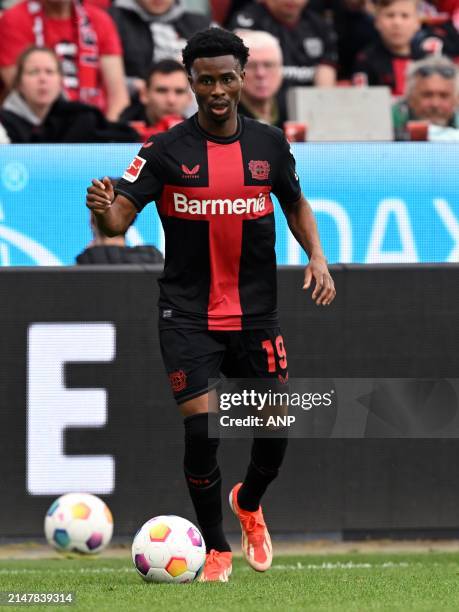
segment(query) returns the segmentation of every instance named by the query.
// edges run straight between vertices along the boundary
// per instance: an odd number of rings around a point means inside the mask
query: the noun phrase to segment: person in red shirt
[[[5,11],[0,18],[0,75],[8,89],[11,88],[16,71],[16,59],[30,45],[45,46],[55,50],[62,63],[64,75],[64,87],[67,97],[73,101],[79,101],[94,105],[104,111],[109,119],[116,120],[121,111],[130,103],[124,79],[121,43],[113,21],[105,12],[91,5],[83,6],[79,0],[29,0],[20,3]]]
[[[435,3],[438,10],[445,13],[450,17],[456,28],[459,32],[459,0],[439,0]]]

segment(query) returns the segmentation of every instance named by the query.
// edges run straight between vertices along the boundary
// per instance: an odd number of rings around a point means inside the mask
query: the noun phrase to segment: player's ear
[[[193,79],[191,75],[192,74],[188,74],[188,80],[190,87],[191,90],[194,94],[195,92],[195,90],[193,84]]]

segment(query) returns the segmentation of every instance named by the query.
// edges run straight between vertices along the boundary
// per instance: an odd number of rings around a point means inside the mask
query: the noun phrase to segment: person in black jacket
[[[29,47],[18,59],[18,68],[14,83],[14,88],[6,98],[0,111],[0,122],[5,129],[12,143],[73,143],[96,142],[137,142],[139,138],[136,131],[122,123],[108,121],[97,107],[78,102],[71,102],[64,99],[62,92],[62,71],[59,59],[53,50],[40,47]]]
[[[76,258],[76,263],[80,265],[103,264],[164,264],[164,258],[161,252],[153,245],[141,245],[130,247],[126,244],[125,234],[112,237],[105,236],[98,227],[92,212],[90,218],[90,224],[93,236],[92,240],[87,246]]]
[[[185,10],[184,0],[163,0],[159,2],[155,0],[115,0],[109,11],[118,29],[122,42],[124,53],[124,62],[128,87],[132,97],[143,89],[151,64],[164,59],[174,59],[181,60],[181,51],[185,45],[188,38],[197,31],[205,29],[210,26],[210,21],[206,16]]]
[[[263,2],[250,2],[239,12],[235,14],[228,26],[232,29],[244,29],[263,30],[269,32],[279,40],[283,55],[284,67],[283,66],[284,86],[334,86],[336,79],[337,52],[336,41],[336,36],[332,29],[322,17],[307,6],[309,0],[263,0]]]

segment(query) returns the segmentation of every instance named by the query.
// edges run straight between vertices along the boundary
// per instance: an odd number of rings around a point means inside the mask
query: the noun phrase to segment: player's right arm
[[[163,152],[162,133],[149,139],[141,148],[116,184],[116,196],[110,178],[105,177],[101,180],[93,179],[91,186],[87,188],[86,205],[94,213],[100,231],[107,236],[116,236],[125,233],[137,215],[149,202],[156,201],[161,197],[166,175],[166,171],[163,161]]]
[[[137,210],[135,206],[128,198],[121,194],[115,196],[112,184],[108,177],[104,177],[102,181],[95,179],[92,180],[92,184],[87,188],[86,205],[95,215],[99,229],[107,236],[115,236],[125,234],[137,214]]]

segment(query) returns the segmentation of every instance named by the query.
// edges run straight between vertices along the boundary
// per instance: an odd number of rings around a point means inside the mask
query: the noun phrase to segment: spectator
[[[447,13],[450,17],[457,30],[459,30],[459,0],[438,0],[437,5],[439,11]]]
[[[408,122],[418,120],[427,122],[432,126],[447,128],[456,132],[456,140],[459,135],[459,114],[458,110],[459,98],[459,70],[452,61],[445,57],[439,56],[432,56],[414,63],[408,69],[406,98],[393,105],[393,120],[395,140],[405,140],[409,139],[407,127]],[[449,130],[433,130],[434,135],[447,132]]]
[[[390,87],[393,95],[400,96],[404,94],[405,88],[405,75],[408,64],[412,59],[420,59],[426,54],[414,44],[414,38],[420,27],[420,22],[417,7],[417,0],[379,0],[376,11],[375,20],[375,26],[380,36],[377,41],[365,48],[357,57],[352,81],[356,85],[385,85]]]
[[[85,249],[76,258],[76,263],[81,265],[94,264],[161,264],[165,262],[162,254],[157,248],[152,245],[142,245],[134,247],[127,246],[125,236],[121,235],[112,237],[105,236],[99,229],[92,213],[90,215],[90,223],[93,239]]]
[[[364,49],[357,57],[352,81],[356,85],[383,85],[390,86],[393,96],[402,96],[405,92],[405,75],[408,64],[413,60],[421,59],[430,53],[436,53],[455,54],[455,46],[459,55],[459,38],[452,25],[445,24],[434,26],[427,26],[421,31],[417,0],[378,0],[375,17],[375,26],[379,33],[379,39]]]
[[[19,57],[13,89],[5,100],[0,112],[0,121],[7,131],[12,143],[114,142],[132,142],[138,140],[137,133],[126,125],[109,122],[97,107],[78,102],[66,101],[62,95],[63,74],[59,59],[53,50],[41,47],[30,47]]]
[[[0,19],[0,74],[8,89],[12,85],[16,69],[16,61],[21,52],[31,45],[53,48],[62,62],[64,77],[64,88],[69,99],[95,105],[106,113],[106,117],[114,121],[128,104],[129,100],[124,81],[120,40],[112,20],[104,11],[91,5],[81,4],[79,0],[25,0],[5,11]]]
[[[183,120],[186,111],[192,100],[192,96],[186,72],[183,64],[171,59],[164,59],[153,65],[147,78],[146,88],[139,93],[139,99],[126,109],[121,116],[122,121],[135,122],[133,126],[138,130],[144,140],[154,133],[165,131]]]
[[[339,64],[338,78],[347,80],[351,79],[357,55],[366,47],[374,42],[378,36],[374,26],[374,4],[372,0],[333,0],[333,22],[337,37]]]
[[[282,128],[287,118],[284,100],[284,95],[277,99],[282,83],[282,52],[278,40],[268,32],[249,30],[239,30],[235,32],[249,49],[249,58],[245,68],[245,77],[239,107],[239,113],[262,122]]]
[[[209,19],[203,15],[186,11],[183,0],[115,0],[113,5],[109,10],[117,26],[122,42],[124,53],[124,64],[127,77],[129,90],[132,96],[143,88],[151,64],[166,58],[180,60],[182,48],[186,45],[186,40],[195,32],[208,27],[210,23]]]
[[[252,2],[234,16],[230,23],[230,27],[234,29],[248,29],[263,30],[269,32],[279,40],[283,55],[284,66],[283,70],[284,82],[286,86],[302,86],[306,85],[331,86],[335,84],[336,76],[337,54],[335,36],[334,32],[321,16],[306,8],[307,0],[264,0],[264,3]]]
[[[435,7],[431,6],[432,12],[429,14],[426,9],[429,5],[424,1],[420,3],[422,28],[418,33],[415,40],[425,54],[435,53],[447,56],[457,62],[459,61],[459,33],[450,17],[447,13],[438,13]]]
[[[86,4],[91,4],[100,8],[106,11],[109,9],[112,3],[111,0],[85,0]]]

